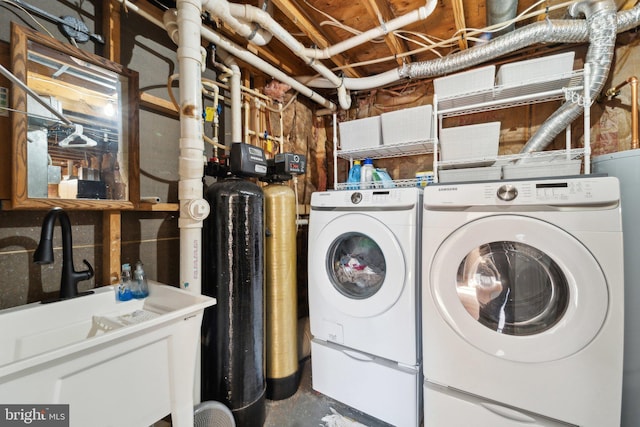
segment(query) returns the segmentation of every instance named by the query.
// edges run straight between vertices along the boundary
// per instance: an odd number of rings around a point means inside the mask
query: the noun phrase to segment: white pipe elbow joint
[[[179,30],[177,23],[177,9],[169,9],[163,13],[163,22],[167,32],[169,36],[174,43],[178,44],[179,40],[178,36]]]
[[[420,7],[419,10],[419,16],[421,20],[423,20],[430,16],[434,11],[437,5],[437,1],[435,0],[427,0],[425,6]]]
[[[338,98],[340,106],[342,109],[347,110],[351,107],[351,100],[349,92],[346,88],[344,84],[341,84],[337,89]]]

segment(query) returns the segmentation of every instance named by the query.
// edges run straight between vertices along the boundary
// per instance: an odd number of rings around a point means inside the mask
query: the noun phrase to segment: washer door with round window
[[[455,333],[475,347],[493,356],[519,362],[541,362],[555,360],[570,356],[587,346],[599,332],[606,318],[608,303],[608,290],[605,276],[596,260],[580,241],[565,231],[547,222],[524,216],[512,215],[495,215],[469,222],[448,236],[437,250],[430,268],[430,289],[438,311]]]
[[[346,315],[354,317],[372,317],[384,312],[394,305],[402,293],[405,281],[406,267],[402,249],[396,237],[383,222],[365,214],[347,214],[334,219],[325,226],[312,244],[314,249],[310,254],[316,261],[309,263],[309,274],[313,277],[327,279],[318,281],[320,285],[319,291],[328,304]]]

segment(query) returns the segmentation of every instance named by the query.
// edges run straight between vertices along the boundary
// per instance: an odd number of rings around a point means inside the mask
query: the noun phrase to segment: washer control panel
[[[366,209],[411,208],[417,205],[421,206],[423,189],[415,187],[406,187],[404,188],[376,189],[369,189],[349,191],[337,191],[315,192],[311,195],[311,208],[354,209],[362,210]]]

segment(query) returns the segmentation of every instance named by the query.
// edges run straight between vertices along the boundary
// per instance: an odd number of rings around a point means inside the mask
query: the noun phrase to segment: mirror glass
[[[96,207],[121,208],[132,207],[136,186],[131,177],[137,150],[133,135],[137,135],[137,110],[132,102],[137,99],[137,74],[116,64],[15,24],[12,30],[12,54],[14,74],[27,84],[26,88],[14,88],[14,144],[15,164],[13,202],[19,206],[62,205],[68,200],[67,207],[87,207],[87,201]]]

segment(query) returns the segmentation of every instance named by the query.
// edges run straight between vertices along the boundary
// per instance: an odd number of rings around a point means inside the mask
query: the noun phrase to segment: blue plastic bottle
[[[132,286],[132,282],[131,269],[130,264],[123,264],[122,267],[121,280],[118,286],[118,299],[121,301],[126,301],[131,300],[133,296],[131,288]]]
[[[361,164],[360,160],[355,160],[349,172],[348,180],[346,181],[350,184],[346,187],[349,189],[360,189],[361,169]]]

